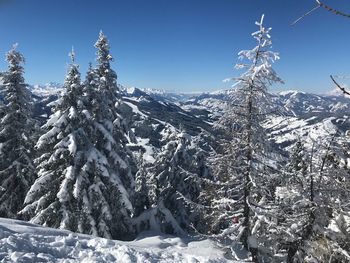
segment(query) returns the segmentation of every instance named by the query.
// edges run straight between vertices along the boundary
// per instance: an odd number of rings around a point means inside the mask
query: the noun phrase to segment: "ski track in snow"
[[[211,240],[197,240],[183,239],[176,237],[165,235],[152,235],[147,232],[134,241],[128,242],[111,240],[85,235],[73,233],[69,231],[47,228],[22,221],[0,218],[0,262],[60,262],[64,263],[79,262],[87,263],[98,262],[147,263],[159,262],[163,263],[178,262],[213,262],[218,263],[223,262],[233,262],[224,258],[223,253]]]

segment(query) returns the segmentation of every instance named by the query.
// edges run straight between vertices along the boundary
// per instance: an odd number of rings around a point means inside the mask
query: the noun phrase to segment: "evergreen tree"
[[[6,59],[9,64],[7,71],[2,74],[4,102],[1,108],[0,133],[0,217],[10,217],[15,218],[18,212],[22,207],[26,192],[35,178],[35,170],[32,159],[34,154],[32,138],[34,122],[31,115],[31,100],[30,93],[26,86],[25,81],[23,76],[24,72],[23,64],[25,60],[22,54],[16,50],[16,45],[7,54]]]
[[[272,187],[271,183],[275,176],[273,171],[276,165],[268,155],[267,140],[264,136],[266,133],[261,124],[269,110],[269,106],[267,89],[273,83],[282,82],[273,69],[272,64],[279,59],[278,53],[271,51],[272,42],[270,36],[271,29],[263,26],[263,15],[261,21],[255,23],[260,29],[252,34],[258,45],[250,50],[239,51],[239,58],[243,60],[243,64],[237,64],[236,69],[245,70],[235,81],[233,94],[229,109],[220,121],[220,125],[227,129],[231,142],[226,145],[220,172],[225,178],[227,184],[221,191],[224,195],[214,201],[219,208],[222,202],[227,206],[229,213],[235,222],[229,224],[230,229],[224,232],[233,233],[234,238],[239,239],[246,249],[250,250],[254,261],[258,261],[258,248],[259,244],[264,247],[265,238],[261,236],[265,234],[259,231],[268,225],[272,209],[268,203],[273,199]],[[227,222],[231,219],[226,217]]]
[[[154,213],[153,212],[154,219],[159,225],[160,230],[167,233],[175,233],[179,234],[184,233],[183,230],[192,231],[202,223],[198,221],[201,211],[197,211],[201,204],[198,204],[198,199],[201,189],[199,176],[200,168],[190,146],[190,136],[184,132],[176,133],[172,132],[167,139],[168,141],[157,158],[155,163],[148,171],[147,181],[148,189],[148,202],[151,202]]]
[[[56,104],[55,111],[43,128],[45,131],[38,141],[36,147],[41,155],[35,160],[38,170],[38,178],[32,186],[27,195],[25,202],[27,206],[20,212],[24,215],[29,218],[32,222],[58,228],[63,228],[72,230],[76,230],[77,221],[78,215],[75,213],[78,208],[76,200],[73,195],[73,191],[69,191],[76,181],[80,170],[77,163],[78,156],[81,156],[81,149],[88,146],[88,140],[81,124],[83,105],[81,100],[82,94],[82,89],[80,81],[80,73],[78,67],[74,62],[74,54],[72,53],[73,62],[69,67],[64,85],[65,92]]]
[[[132,200],[134,192],[134,172],[131,168],[133,167],[133,158],[131,153],[126,146],[127,141],[127,134],[129,131],[123,124],[123,119],[117,110],[122,103],[120,93],[117,84],[117,75],[111,67],[110,63],[113,59],[109,52],[110,49],[107,37],[101,31],[98,39],[95,45],[97,49],[97,58],[98,64],[96,69],[97,79],[97,91],[98,91],[96,112],[94,112],[94,116],[97,132],[94,142],[98,150],[106,156],[111,166],[112,171],[115,171],[117,176],[121,182],[120,185],[123,189],[125,202],[129,203]]]
[[[43,153],[36,161],[39,169],[39,177],[31,188],[26,198],[26,206],[21,213],[30,218],[32,222],[58,228],[63,228],[78,232],[109,238],[129,239],[130,229],[128,222],[131,208],[127,193],[121,181],[115,162],[120,160],[113,150],[117,148],[117,143],[108,129],[114,130],[111,126],[112,121],[101,114],[100,109],[104,110],[105,108],[100,90],[93,89],[99,85],[93,81],[96,77],[93,70],[89,69],[85,87],[82,88],[78,66],[74,62],[74,52],[72,55],[73,61],[69,68],[65,83],[65,94],[59,100],[54,113],[45,125],[46,133],[40,137],[36,147]]]
[[[292,154],[290,157],[290,161],[288,165],[287,166],[287,178],[288,182],[293,183],[297,183],[302,184],[302,181],[306,179],[305,178],[307,174],[308,164],[308,159],[306,151],[303,145],[303,141],[299,138],[296,143],[292,150]]]
[[[153,184],[152,186],[153,181],[149,178],[149,173],[145,163],[142,156],[142,154],[140,151],[139,156],[139,167],[135,177],[135,198],[134,202],[135,212],[135,216],[138,216],[143,212],[151,207],[152,193],[151,193],[154,186]]]

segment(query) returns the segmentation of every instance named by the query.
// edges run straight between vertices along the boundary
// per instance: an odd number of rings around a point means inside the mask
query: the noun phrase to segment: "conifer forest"
[[[80,48],[69,49],[67,69],[63,84],[51,83],[44,85],[28,84],[26,61],[25,46],[14,44],[6,54],[6,68],[2,68],[0,74],[0,262],[228,262],[345,263],[350,261],[350,91],[344,83],[346,79],[332,74],[329,84],[337,92],[330,94],[320,94],[291,90],[275,92],[275,87],[282,87],[286,81],[277,69],[283,58],[273,44],[274,31],[266,21],[267,14],[250,21],[254,31],[239,36],[247,45],[241,46],[237,56],[229,58],[235,66],[227,82],[231,88],[199,93],[173,92],[156,89],[130,87],[119,81],[118,53],[111,53],[111,48],[119,44],[109,40],[110,29],[96,33],[96,43],[85,43],[94,47],[95,53],[90,54],[90,65],[80,65]],[[316,0],[316,7],[294,22],[293,27],[303,27],[320,12],[335,20],[350,24],[346,11]]]

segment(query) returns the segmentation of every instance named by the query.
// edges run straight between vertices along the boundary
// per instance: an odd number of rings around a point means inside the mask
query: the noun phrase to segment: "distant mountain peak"
[[[277,93],[278,95],[283,96],[292,95],[296,95],[298,93],[305,93],[297,90],[284,90],[286,91],[281,91]]]

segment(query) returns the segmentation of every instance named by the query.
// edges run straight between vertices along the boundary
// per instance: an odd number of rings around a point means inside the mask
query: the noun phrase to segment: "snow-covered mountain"
[[[330,115],[347,113],[350,109],[350,99],[339,94],[325,95],[321,95],[296,91],[285,91],[277,93],[272,93],[270,99],[280,114],[297,117],[303,117],[301,118],[317,115]],[[227,101],[231,100],[232,98],[237,99],[234,90],[221,90],[213,92],[201,94],[193,97],[183,103],[184,107],[188,110],[201,108],[206,110],[219,111],[225,109]]]
[[[34,95],[38,96],[42,96],[47,97],[51,95],[56,95],[63,90],[63,85],[55,82],[51,82],[41,85],[38,84],[34,85],[29,85],[29,89],[32,93]]]
[[[350,99],[346,97],[339,95],[319,95],[296,91],[289,91],[276,94],[277,100],[286,110],[292,114],[297,117],[313,116],[321,114],[334,114],[338,114],[349,113],[350,109]]]
[[[130,138],[129,146],[136,151],[141,150],[148,162],[154,162],[159,149],[166,143],[167,134],[177,131],[182,127],[192,136],[193,141],[199,144],[202,149],[210,151],[215,147],[215,137],[217,132],[213,129],[212,125],[223,113],[227,107],[227,101],[235,97],[235,92],[231,90],[222,90],[210,93],[194,94],[190,96],[154,90],[142,90],[135,88],[127,88],[119,86],[124,98],[123,115],[133,129],[135,138]],[[307,146],[311,146],[312,141],[324,138],[335,133],[344,134],[350,127],[348,120],[350,113],[350,98],[339,95],[320,95],[296,91],[286,91],[278,93],[271,94],[271,100],[277,111],[269,115],[264,125],[267,129],[270,139],[283,149],[288,149],[301,137],[308,141]],[[36,100],[35,109],[36,117],[42,121],[46,119],[50,111],[48,104],[56,98],[58,93],[62,90],[61,85],[32,86]]]
[[[153,163],[161,147],[167,143],[167,137],[175,132],[180,132],[180,128],[185,130],[192,137],[192,141],[208,152],[211,150],[211,145],[215,143],[210,137],[213,133],[212,126],[207,122],[205,118],[200,118],[180,107],[178,103],[172,103],[165,99],[158,100],[140,89],[134,88],[127,88],[119,86],[122,93],[124,103],[120,108],[121,114],[124,118],[126,125],[132,128],[133,134],[129,134],[129,141],[128,146],[136,153],[141,151],[146,162]],[[50,114],[52,103],[59,95],[62,90],[61,85],[55,86],[50,85],[46,86],[33,86],[32,88],[35,105],[34,106],[34,112],[35,118],[43,124]]]
[[[174,92],[157,89],[151,89],[147,88],[149,89],[141,89],[143,92],[149,95],[156,100],[162,101],[165,102],[170,102],[174,103],[183,102],[187,101],[188,99],[194,96],[201,94],[202,93],[194,92],[184,93]]]
[[[342,96],[341,94],[321,95],[295,91],[286,91],[272,94],[270,100],[273,106],[272,114],[267,116],[267,119],[264,125],[268,132],[269,138],[283,149],[287,149],[293,145],[298,138],[302,138],[307,142],[306,146],[311,147],[312,141],[324,139],[336,133],[345,134],[350,128],[349,118],[350,114],[350,98]],[[222,90],[210,93],[206,93],[193,97],[181,105],[182,108],[198,117],[207,118],[206,122],[212,122],[218,119],[223,113],[227,107],[227,101],[234,99],[238,99],[234,91],[230,90]]]

